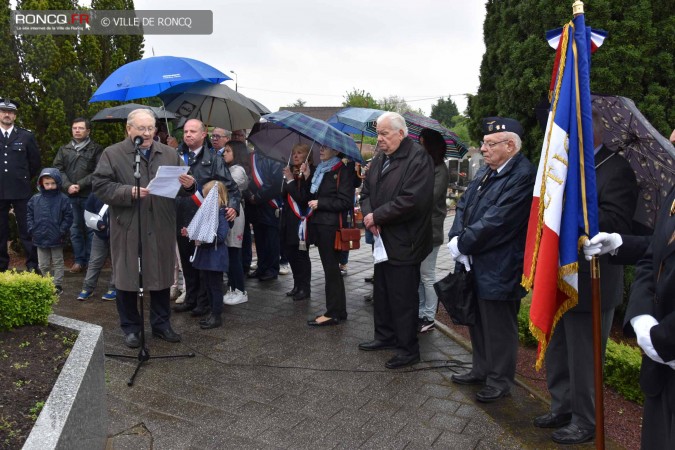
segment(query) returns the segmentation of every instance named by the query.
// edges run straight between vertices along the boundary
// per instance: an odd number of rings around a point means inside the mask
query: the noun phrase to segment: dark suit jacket
[[[6,200],[13,199],[29,199],[34,191],[34,186],[31,182],[32,178],[38,175],[41,169],[41,157],[35,138],[32,132],[15,125],[7,141],[4,137],[4,132],[0,133],[0,168],[2,175],[0,179],[0,199]]]
[[[661,358],[667,362],[675,360],[675,214],[671,214],[675,199],[675,189],[673,189],[659,212],[651,244],[644,256],[638,263],[624,322],[624,333],[629,336],[635,336],[629,320],[639,315],[650,314],[660,323],[651,329],[650,334],[655,349]],[[666,365],[655,362],[644,355],[640,378],[641,387],[647,396],[657,396],[662,390],[667,382],[670,386],[669,392],[675,395],[675,371]],[[670,407],[675,411],[675,398],[669,398]]]
[[[633,233],[631,227],[637,201],[638,188],[634,172],[627,161],[621,156],[612,152],[603,146],[595,156],[596,170],[596,187],[598,199],[599,221],[599,231],[610,233],[629,234]],[[623,296],[623,266],[610,263],[610,255],[602,255],[600,259],[602,310],[608,310],[621,304]],[[590,265],[580,253],[579,262],[579,301],[577,306],[570,311],[576,312],[591,312]]]

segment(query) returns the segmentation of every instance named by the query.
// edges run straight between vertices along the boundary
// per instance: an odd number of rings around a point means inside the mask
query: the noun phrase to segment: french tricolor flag
[[[522,285],[527,289],[533,289],[530,311],[530,330],[539,342],[536,368],[541,367],[546,349],[556,324],[565,312],[578,303],[578,260],[580,240],[583,236],[594,236],[598,231],[597,195],[595,185],[594,153],[590,88],[590,51],[583,15],[579,15],[562,29],[560,64],[555,75],[555,84],[533,196],[526,244]]]

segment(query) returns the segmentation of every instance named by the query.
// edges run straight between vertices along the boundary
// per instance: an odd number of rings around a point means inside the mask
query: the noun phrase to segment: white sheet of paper
[[[155,177],[150,182],[147,187],[151,194],[171,198],[175,198],[181,186],[179,180],[179,176],[188,172],[189,168],[188,166],[160,166]]]

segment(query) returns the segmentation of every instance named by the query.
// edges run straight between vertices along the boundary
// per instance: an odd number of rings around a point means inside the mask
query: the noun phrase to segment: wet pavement
[[[321,266],[316,248],[310,249],[313,273],[311,300],[294,301],[284,294],[293,287],[292,274],[270,281],[247,280],[248,303],[225,307],[223,328],[200,330],[197,319],[186,313],[172,315],[173,328],[182,335],[182,343],[172,344],[153,338],[146,323],[147,346],[151,356],[196,353],[194,358],[153,359],[143,364],[133,386],[126,385],[136,366],[136,359],[106,358],[107,401],[110,420],[108,449],[356,449],[400,449],[439,448],[443,449],[558,448],[550,440],[550,431],[531,426],[532,417],[547,412],[547,405],[518,385],[510,396],[490,405],[474,401],[478,387],[457,385],[449,381],[452,373],[464,373],[472,360],[465,344],[443,327],[420,336],[421,362],[412,368],[389,370],[383,366],[394,352],[362,352],[356,345],[373,338],[372,305],[362,298],[373,286],[363,280],[373,272],[369,245],[350,253],[348,272],[344,279],[347,292],[348,321],[335,327],[309,328],[305,322],[324,312],[325,297]],[[54,313],[103,326],[106,352],[136,356],[139,352],[125,347],[114,302],[101,300],[110,273],[107,269],[101,276],[95,295],[84,303],[76,300],[84,275],[67,273],[62,297]],[[438,257],[438,276],[446,275],[451,264],[443,247]],[[607,448],[619,448],[609,442]]]

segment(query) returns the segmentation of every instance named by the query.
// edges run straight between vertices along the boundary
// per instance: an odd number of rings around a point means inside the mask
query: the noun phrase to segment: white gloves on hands
[[[458,238],[456,235],[447,245],[451,255],[451,258],[456,261],[463,264],[467,272],[471,270],[470,265],[469,256],[461,254],[458,248]]]
[[[616,233],[610,233],[600,232],[592,238],[584,242],[583,249],[586,261],[590,261],[594,255],[602,255],[608,253],[615,255],[617,249],[624,243],[620,235]]]
[[[646,314],[634,317],[630,322],[636,334],[638,344],[649,358],[659,363],[664,363],[663,359],[658,354],[652,344],[650,333],[652,327],[658,324],[658,322],[653,316]]]

